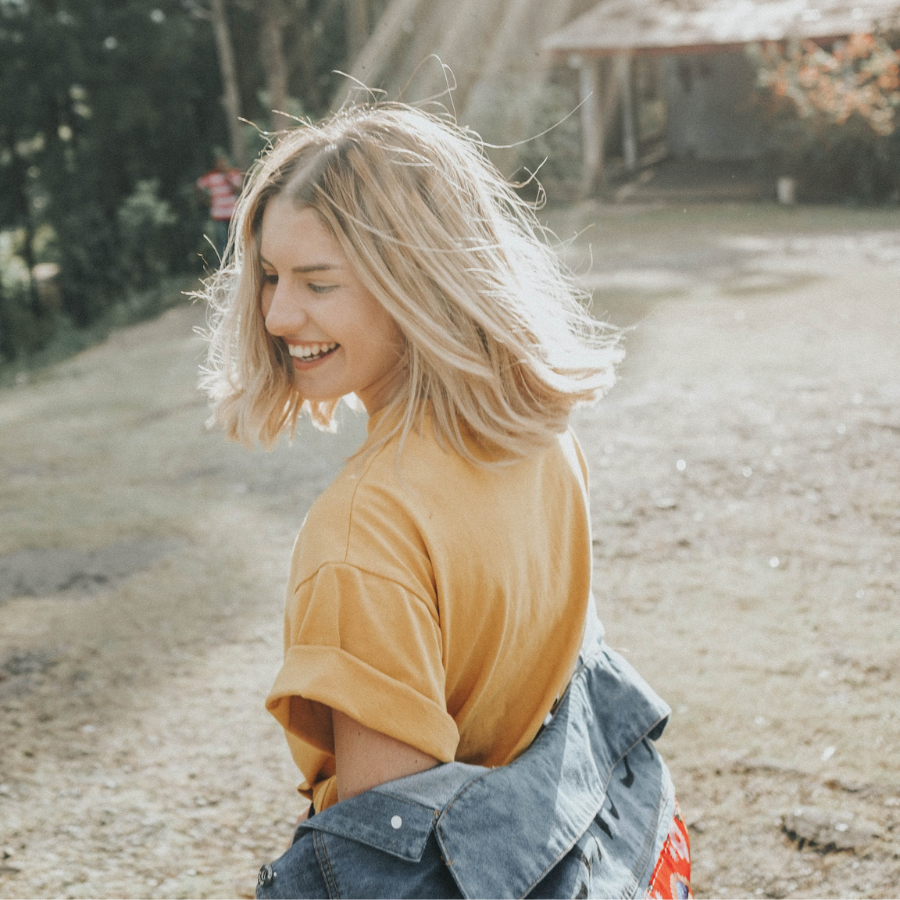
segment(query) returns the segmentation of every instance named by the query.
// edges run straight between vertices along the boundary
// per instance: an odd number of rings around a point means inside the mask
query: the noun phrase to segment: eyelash
[[[323,284],[309,283],[308,286],[313,293],[320,294],[328,293],[338,285],[328,284]],[[262,278],[263,284],[273,286],[277,284],[279,280],[277,274],[268,274],[264,273]]]

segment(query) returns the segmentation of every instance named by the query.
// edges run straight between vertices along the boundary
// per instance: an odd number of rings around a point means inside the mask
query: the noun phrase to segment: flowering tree
[[[810,40],[786,47],[774,43],[752,50],[758,66],[758,83],[772,130],[772,155],[783,174],[795,174],[812,194],[824,199],[830,196],[853,195],[866,200],[882,199],[900,188],[900,175],[897,171],[900,158],[900,55],[883,36],[859,33],[839,42],[828,50]]]
[[[802,118],[822,116],[837,125],[843,125],[854,115],[858,115],[877,134],[884,136],[891,134],[897,128],[900,111],[900,51],[895,51],[883,38],[860,33],[838,43],[830,52],[810,40],[794,46],[785,55],[775,44],[763,48],[761,55],[760,85],[778,97],[785,97],[794,103]]]

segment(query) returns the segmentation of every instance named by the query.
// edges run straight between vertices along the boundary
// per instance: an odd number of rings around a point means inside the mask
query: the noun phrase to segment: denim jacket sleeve
[[[576,672],[552,718],[525,753],[507,766],[491,769],[451,762],[420,774],[387,783],[321,812],[298,827],[292,847],[283,857],[260,870],[258,897],[635,897],[644,895],[667,833],[674,807],[674,792],[667,768],[651,742],[661,735],[671,711],[632,667],[600,639],[586,646]]]

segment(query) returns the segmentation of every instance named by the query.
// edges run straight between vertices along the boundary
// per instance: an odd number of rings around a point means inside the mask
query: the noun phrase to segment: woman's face
[[[370,416],[387,403],[403,377],[403,338],[395,321],[360,281],[339,244],[314,209],[298,206],[280,195],[268,203],[262,218],[260,259],[264,274],[260,302],[267,332],[285,342],[292,358],[295,383],[302,397],[314,401],[334,400],[351,393],[357,394]]]

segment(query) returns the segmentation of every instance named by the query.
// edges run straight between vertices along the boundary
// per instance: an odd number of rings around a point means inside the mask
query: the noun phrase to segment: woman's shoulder
[[[571,432],[562,433],[556,443],[516,463],[487,466],[467,460],[440,442],[428,420],[402,437],[396,433],[380,444],[362,448],[312,505],[295,547],[295,583],[328,563],[351,564],[375,572],[413,569],[418,580],[428,575],[428,551],[447,544],[460,529],[460,520],[466,523],[465,531],[474,527],[473,517],[493,521],[506,513],[515,516],[519,497],[531,497],[536,491],[550,500],[575,492],[587,494],[587,473],[582,452]]]
[[[336,500],[341,503],[346,513],[355,518],[372,509],[390,509],[392,515],[422,522],[424,528],[432,517],[425,514],[439,506],[456,507],[461,498],[477,507],[481,501],[489,502],[494,494],[530,489],[532,482],[549,478],[563,482],[575,483],[586,490],[588,474],[584,454],[572,430],[568,429],[547,446],[536,449],[523,458],[511,458],[498,448],[486,446],[474,439],[467,441],[468,459],[441,439],[430,417],[426,416],[418,426],[401,435],[394,434],[367,457],[364,449],[362,458],[350,462],[334,486],[334,495],[322,501],[330,505]]]
[[[421,503],[419,490],[413,489],[422,466],[408,466],[417,453],[417,441],[409,441],[400,457],[397,453],[397,441],[393,438],[380,446],[351,458],[335,479],[313,503],[300,531],[294,553],[293,579],[295,585],[312,576],[325,565],[337,564],[354,566],[375,575],[398,579],[398,569],[407,574],[409,569],[416,569],[418,582],[422,576],[422,559],[427,556],[420,518]]]

